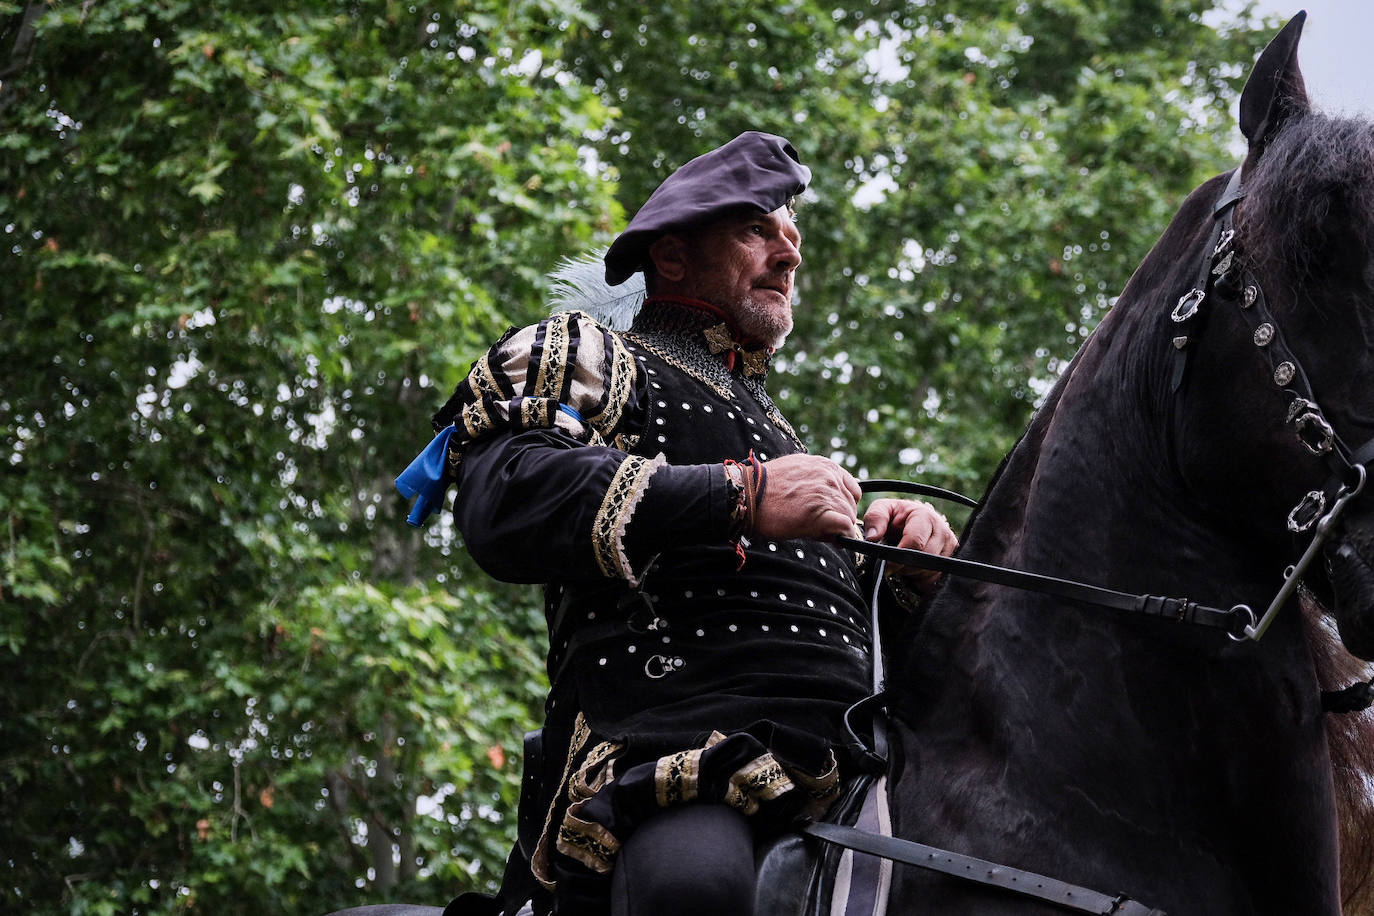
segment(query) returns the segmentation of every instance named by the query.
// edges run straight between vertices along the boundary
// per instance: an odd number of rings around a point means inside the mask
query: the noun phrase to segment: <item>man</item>
[[[561,914],[605,912],[609,897],[613,914],[750,913],[753,896],[755,842],[801,812],[820,813],[854,767],[841,715],[870,691],[869,625],[854,557],[830,542],[856,530],[857,482],[831,460],[808,454],[763,387],[769,358],[791,330],[793,281],[802,242],[789,207],[811,176],[781,137],[749,132],[683,166],[659,187],[605,254],[606,280],[613,287],[643,269],[648,296],[628,333],[613,332],[575,311],[509,333],[478,361],[434,421],[456,491],[453,515],[475,560],[491,575],[507,581],[544,583],[550,633],[549,694],[538,789],[522,801],[522,822],[532,800],[537,812],[508,868],[506,898],[519,904],[521,877],[534,876],[536,909]],[[879,499],[864,517],[865,536],[948,555],[957,543],[944,518],[923,503]]]

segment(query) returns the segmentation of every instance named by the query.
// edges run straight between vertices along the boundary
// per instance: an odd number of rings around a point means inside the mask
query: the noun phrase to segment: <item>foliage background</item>
[[[509,325],[536,319],[556,259],[606,243],[667,170],[751,127],[788,135],[816,173],[802,216],[806,241],[796,329],[776,376],[780,401],[813,446],[865,476],[908,476],[976,492],[1025,423],[1036,399],[1106,309],[1189,188],[1230,163],[1235,93],[1267,32],[1232,27],[1203,0],[792,0],[769,6],[687,0],[548,0],[204,2],[185,0],[0,0],[0,651],[7,682],[0,704],[0,909],[40,914],[313,913],[392,898],[441,903],[461,889],[490,886],[511,836],[520,738],[543,698],[538,595],[487,581],[444,525],[410,531],[390,479],[428,439],[428,418],[476,355]]]

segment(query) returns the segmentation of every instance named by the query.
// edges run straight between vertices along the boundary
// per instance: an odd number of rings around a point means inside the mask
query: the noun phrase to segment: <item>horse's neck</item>
[[[1329,770],[1312,672],[1295,612],[1280,618],[1260,644],[1236,644],[1214,629],[1193,628],[1005,587],[955,579],[946,583],[888,671],[907,766],[897,781],[902,835],[1113,891],[1130,889],[1170,912],[1243,912],[1223,904],[1259,887],[1283,910],[1287,885],[1331,884],[1326,863],[1334,857]],[[967,534],[964,556],[1132,592],[1183,597],[1226,608],[1235,596],[1257,603],[1279,583],[1281,569],[1248,554],[1235,534],[1218,527],[1181,492],[1167,458],[1168,441],[1131,429],[1130,411],[1099,392],[1107,387],[1100,375],[1064,384],[1009,458]],[[1255,808],[1278,796],[1287,800],[1281,813]],[[939,911],[980,912],[952,899]],[[1267,858],[1277,848],[1289,850],[1284,861]]]
[[[1330,864],[1336,858],[1328,764],[1313,671],[1295,609],[1280,616],[1261,643],[1235,643],[1217,630],[1188,627],[963,578],[951,578],[897,646],[889,672],[889,696],[899,721],[905,766],[896,784],[901,835],[1104,889],[1128,891],[1169,912],[1318,912],[1310,902],[1336,900]],[[1221,608],[1242,601],[1261,611],[1281,582],[1284,544],[1231,517],[1236,495],[1190,492],[1176,461],[1179,402],[1173,401],[1168,313],[1148,314],[1190,281],[1171,254],[1198,249],[1211,205],[1195,201],[1133,277],[1121,300],[1071,365],[998,474],[965,536],[961,554],[969,559],[1079,580],[1127,592],[1183,597]],[[982,910],[940,885],[905,890],[931,912],[1012,912],[979,897]]]
[[[1226,524],[1194,494],[1187,491],[1171,457],[1168,397],[1159,395],[1160,382],[1123,369],[1121,362],[1140,358],[1139,332],[1130,315],[1112,315],[1072,364],[1001,469],[965,537],[962,555],[976,561],[1086,582],[1126,592],[1181,597],[1219,608],[1245,602],[1260,611],[1280,583],[1283,560],[1272,549],[1257,547],[1252,532]],[[1078,640],[1091,651],[1118,653],[1126,646],[1146,652],[1172,651],[1172,640],[1210,652],[1219,634],[1167,633],[1122,620],[1122,612],[1082,606],[1044,595],[956,580],[948,583],[929,609],[922,630],[909,645],[908,673],[926,695],[960,689],[961,677],[947,678],[945,668],[990,670],[1018,644],[1035,644],[1043,638],[1041,627],[1060,627],[1059,640]],[[1046,665],[1036,676],[1079,678],[1083,673]],[[1285,624],[1271,641],[1294,643],[1299,628]]]
[[[1253,532],[1220,517],[1201,495],[1190,491],[1173,461],[1173,394],[1160,378],[1169,361],[1141,354],[1160,343],[1149,338],[1148,315],[1113,312],[1079,354],[1008,459],[984,500],[986,507],[967,533],[966,556],[983,562],[1022,567],[1050,575],[1087,580],[1121,590],[1183,595],[1210,604],[1254,598],[1273,583],[1282,565],[1278,541],[1259,547]]]

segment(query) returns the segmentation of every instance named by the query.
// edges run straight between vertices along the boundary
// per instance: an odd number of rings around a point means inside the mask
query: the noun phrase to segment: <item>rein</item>
[[[1076,601],[1119,610],[1225,630],[1232,638],[1239,639],[1256,620],[1249,606],[1241,604],[1228,609],[1210,607],[1187,599],[1128,593],[1086,583],[1008,568],[955,557],[947,557],[916,550],[840,536],[835,540],[841,545],[858,553],[902,565],[952,574],[985,582],[1045,593]],[[934,492],[926,485],[894,480],[860,481],[862,492],[900,492],[954,499],[965,505],[977,505],[973,500],[948,491]]]
[[[1163,911],[1152,909],[1120,893],[1114,896],[1047,876],[909,840],[828,821],[810,821],[799,826],[799,832],[837,846],[1041,900],[1072,911],[1099,916],[1168,916]],[[889,743],[880,619],[880,593],[887,556],[867,549],[886,546],[850,538],[838,538],[840,543],[876,558],[870,606],[871,620],[872,694],[845,711],[845,727],[870,764],[881,770],[887,767]],[[977,501],[956,492],[926,484],[895,480],[872,480],[859,482],[863,492],[900,492],[942,499],[977,508]],[[1093,592],[1105,590],[988,565],[962,561],[984,573],[1056,583]],[[950,559],[917,551],[899,550],[905,564],[914,565],[907,554],[916,554],[923,566],[929,561]],[[869,716],[869,740],[864,741],[853,720],[861,713]]]
[[[1165,916],[1164,911],[1154,909],[1122,895],[1113,896],[1042,875],[899,838],[871,833],[860,829],[826,822],[812,822],[802,827],[801,832],[824,841],[861,852],[1046,901],[1076,912],[1106,916]]]

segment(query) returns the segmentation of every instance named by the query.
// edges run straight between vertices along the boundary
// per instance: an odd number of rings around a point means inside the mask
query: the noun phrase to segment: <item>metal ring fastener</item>
[[[646,675],[653,679],[659,679],[675,673],[685,665],[685,661],[681,657],[660,655],[656,654],[647,659],[644,668]]]
[[[1237,627],[1227,630],[1227,635],[1231,640],[1239,642],[1249,639],[1248,631],[1254,628],[1257,619],[1254,612],[1247,604],[1237,604],[1231,608],[1230,612],[1239,623]]]
[[[1316,530],[1299,560],[1286,572],[1283,584],[1258,622],[1246,628],[1245,635],[1256,642],[1263,636],[1281,608],[1296,588],[1299,580],[1314,559],[1334,527],[1344,507],[1363,491],[1368,478],[1366,468],[1361,464],[1352,464],[1349,468],[1355,475],[1352,483],[1344,485],[1338,491],[1330,510],[1320,516],[1316,524]],[[1296,514],[1314,493],[1309,493],[1294,511]],[[1320,499],[1324,506],[1325,497],[1321,495]],[[1290,528],[1292,524],[1292,514],[1290,514]]]

